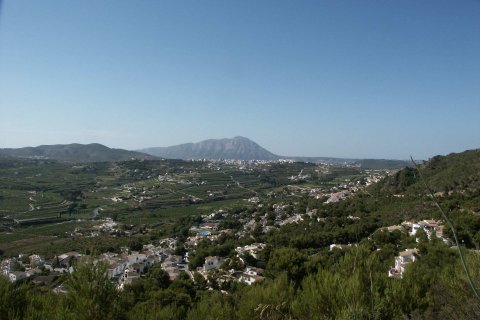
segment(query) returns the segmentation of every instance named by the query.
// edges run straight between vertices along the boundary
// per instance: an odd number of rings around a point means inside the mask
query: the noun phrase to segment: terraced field
[[[356,168],[323,166],[307,163],[241,163],[163,160],[134,161],[103,163],[67,163],[45,160],[0,158],[0,250],[10,253],[23,252],[53,252],[53,248],[76,249],[100,242],[110,245],[118,245],[132,240],[109,236],[102,236],[96,239],[74,239],[74,232],[100,224],[106,218],[112,218],[122,224],[133,226],[146,226],[150,233],[170,234],[180,219],[201,214],[210,213],[214,210],[254,205],[245,200],[254,197],[263,199],[273,192],[278,192],[277,201],[300,190],[325,189],[350,181],[362,179],[366,173]],[[145,236],[143,231],[137,233],[137,237]],[[284,192],[285,188],[289,189],[290,194]]]

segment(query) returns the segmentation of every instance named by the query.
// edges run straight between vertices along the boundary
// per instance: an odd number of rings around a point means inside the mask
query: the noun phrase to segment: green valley
[[[78,319],[86,306],[94,311],[85,313],[85,318],[146,319],[195,319],[199,318],[232,319],[400,319],[407,318],[438,319],[458,315],[463,319],[476,318],[480,305],[468,283],[457,253],[458,244],[466,258],[468,270],[475,284],[480,282],[478,248],[480,237],[480,151],[473,150],[462,153],[435,157],[419,166],[428,183],[453,222],[459,240],[457,244],[430,196],[425,190],[415,169],[365,169],[352,165],[317,164],[288,161],[232,161],[136,160],[116,162],[68,163],[42,159],[5,158],[0,161],[0,200],[1,216],[0,249],[3,256],[2,269],[7,278],[0,280],[1,313],[28,319],[34,317],[31,308],[41,305],[44,318]],[[8,292],[21,296],[27,307],[18,309]],[[98,287],[86,289],[91,281],[104,283]],[[98,295],[105,295],[111,298],[91,300]],[[33,298],[37,292],[44,292],[43,298]]]

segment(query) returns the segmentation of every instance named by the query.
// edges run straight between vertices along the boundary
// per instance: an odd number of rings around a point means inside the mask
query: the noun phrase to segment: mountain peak
[[[148,148],[139,151],[149,154],[165,158],[192,159],[223,159],[246,160],[274,160],[279,158],[279,157],[265,149],[246,137],[238,136],[232,138],[216,139],[210,139],[195,143],[190,143],[167,147]]]
[[[245,137],[241,136],[236,136],[231,139],[232,140],[248,141],[253,142],[253,141]]]

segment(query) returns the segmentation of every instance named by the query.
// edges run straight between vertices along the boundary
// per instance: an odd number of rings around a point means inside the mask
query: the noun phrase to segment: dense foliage
[[[110,283],[102,266],[93,267],[89,264],[81,265],[67,279],[68,294],[56,294],[30,283],[12,284],[0,278],[0,314],[6,319],[258,319],[402,319],[406,316],[415,319],[477,319],[480,315],[480,302],[473,297],[454,251],[436,240],[420,243],[421,255],[401,280],[386,278],[386,270],[390,261],[382,262],[383,249],[371,251],[373,243],[367,242],[345,251],[308,256],[291,249],[278,249],[273,252],[269,265],[273,279],[250,286],[236,286],[228,295],[215,291],[206,291],[201,281],[194,282],[187,276],[182,276],[171,283],[163,269],[154,268],[143,278],[119,292]],[[466,255],[476,283],[480,283],[480,259],[476,253]],[[312,263],[318,267],[316,271],[310,271]],[[330,259],[330,263],[321,263],[321,259]]]

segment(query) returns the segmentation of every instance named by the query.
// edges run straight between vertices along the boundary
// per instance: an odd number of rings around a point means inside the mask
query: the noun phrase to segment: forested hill
[[[443,208],[447,211],[454,223],[460,225],[462,242],[474,247],[474,239],[480,239],[480,149],[454,153],[444,156],[436,156],[418,165],[428,185],[435,194]],[[330,215],[356,215],[371,219],[375,219],[379,226],[384,226],[398,224],[406,220],[441,219],[440,213],[432,200],[419,176],[417,169],[413,165],[402,169],[367,188],[364,192],[324,210]]]
[[[419,176],[417,169],[412,165],[400,170],[367,188],[364,192],[360,192],[346,200],[327,207],[323,205],[318,206],[319,213],[323,216],[356,216],[361,217],[363,222],[369,220],[379,227],[399,224],[404,221],[416,221],[424,219],[442,219],[440,213],[432,200]],[[441,205],[448,213],[455,224],[460,226],[460,237],[463,242],[473,248],[475,239],[480,240],[480,149],[441,156],[437,156],[419,164],[420,169],[425,178],[428,185],[435,194]],[[308,205],[313,208],[312,204]]]
[[[150,155],[138,152],[121,149],[110,148],[97,143],[87,144],[80,144],[74,143],[72,144],[44,145],[36,147],[10,148],[0,149],[0,156],[18,157],[25,158],[40,158],[71,162],[93,162],[116,161],[122,161],[134,159],[155,159],[155,157]]]
[[[419,164],[421,170],[429,185],[433,191],[442,195],[447,192],[464,192],[474,190],[480,188],[480,149],[463,151],[462,153],[453,153],[446,156],[436,156],[425,162]],[[417,194],[425,188],[420,180],[415,168],[411,165],[399,171],[394,175],[386,178],[384,182],[378,184],[373,187],[373,190],[391,193],[397,193],[406,192],[412,194]]]

